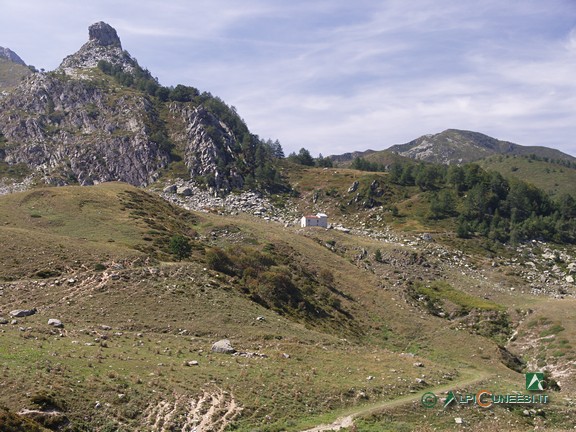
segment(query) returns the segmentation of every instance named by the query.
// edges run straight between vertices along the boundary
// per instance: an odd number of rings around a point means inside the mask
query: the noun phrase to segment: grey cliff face
[[[124,181],[140,187],[153,181],[158,170],[166,166],[169,160],[169,154],[150,138],[149,125],[157,121],[157,114],[150,102],[143,96],[128,93],[120,95],[110,94],[105,90],[85,83],[81,80],[63,80],[47,75],[36,75],[29,78],[7,98],[0,102],[0,129],[8,143],[0,155],[9,164],[24,163],[33,169],[37,177],[50,184],[62,185],[77,181],[83,186],[106,181]]]
[[[233,150],[237,147],[235,136],[225,123],[220,121],[217,117],[202,106],[195,107],[174,103],[170,107],[170,114],[185,127],[174,132],[173,137],[184,149],[184,162],[190,173],[190,177],[199,177],[214,176],[216,189],[228,191],[234,188],[242,188],[244,181],[239,173],[227,171],[224,167],[232,164],[238,157],[238,153]]]
[[[9,49],[8,48],[0,47],[0,58],[3,58],[17,64],[24,66],[26,66],[26,64],[16,53]]]

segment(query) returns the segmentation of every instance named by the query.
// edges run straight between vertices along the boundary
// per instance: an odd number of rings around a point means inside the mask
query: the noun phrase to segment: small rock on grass
[[[232,346],[229,339],[224,339],[214,343],[212,346],[211,351],[217,353],[232,354],[236,352],[236,351]]]
[[[63,328],[64,326],[62,322],[60,320],[56,319],[49,319],[48,321],[48,325],[59,328]]]

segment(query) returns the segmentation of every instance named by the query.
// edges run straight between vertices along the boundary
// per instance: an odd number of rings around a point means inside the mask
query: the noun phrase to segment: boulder
[[[6,319],[2,317],[0,317],[0,325],[4,325],[9,323],[10,322]]]
[[[228,339],[224,339],[214,343],[211,348],[211,351],[217,353],[232,354],[236,352],[236,351],[231,345],[230,341]]]
[[[192,194],[192,189],[188,187],[182,186],[184,187],[178,187],[176,191],[177,194],[184,196],[191,196]]]
[[[49,319],[48,321],[48,325],[59,328],[63,328],[64,326],[62,322],[60,320],[56,319]]]
[[[170,185],[166,187],[163,190],[164,193],[172,193],[170,194],[176,193],[178,188],[177,185]]]
[[[18,318],[25,317],[33,315],[37,312],[37,309],[35,308],[28,310],[14,310],[10,312],[10,315],[13,317]]]

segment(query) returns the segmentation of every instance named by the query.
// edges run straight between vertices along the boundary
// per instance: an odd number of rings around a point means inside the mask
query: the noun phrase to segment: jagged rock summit
[[[0,58],[2,58],[17,64],[24,66],[26,66],[26,63],[14,52],[8,48],[0,47]]]
[[[101,21],[94,24],[89,27],[89,43],[93,43],[102,46],[116,46],[122,48],[120,39],[117,34],[116,30],[108,24]]]
[[[89,36],[89,40],[74,54],[66,57],[57,69],[66,73],[73,74],[79,69],[86,69],[96,67],[100,61],[105,61],[114,65],[120,65],[123,71],[128,72],[132,72],[138,63],[125,51],[123,51],[121,41],[115,29],[107,23],[101,21],[93,24],[88,28]]]

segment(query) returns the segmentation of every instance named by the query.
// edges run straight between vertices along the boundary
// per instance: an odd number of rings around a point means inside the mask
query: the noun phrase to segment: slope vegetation
[[[0,351],[4,389],[0,401],[10,412],[29,417],[52,430],[230,430],[298,431],[331,421],[347,410],[379,405],[400,398],[400,406],[427,389],[448,388],[481,376],[483,384],[509,390],[522,390],[524,376],[509,368],[510,362],[502,347],[528,309],[540,311],[538,297],[519,297],[510,290],[520,279],[494,268],[486,256],[462,254],[441,243],[416,244],[411,241],[326,230],[306,230],[272,223],[247,215],[226,216],[183,211],[146,192],[119,182],[89,187],[46,188],[0,197],[0,234],[6,247],[0,292],[0,315],[17,323],[0,325]],[[185,237],[192,246],[188,257],[178,262],[169,245],[173,236]],[[213,342],[227,337],[238,352],[234,355],[211,352]],[[36,308],[35,315],[12,319],[9,311]],[[558,315],[568,341],[572,340],[571,327]],[[305,177],[301,177],[301,200],[306,200]],[[48,319],[60,319],[63,327],[48,326]],[[572,348],[564,344],[564,360],[573,355]],[[556,299],[554,307],[566,308],[570,304]],[[359,172],[345,171],[345,183]],[[331,174],[333,188],[344,181]],[[522,414],[501,413],[515,420]],[[561,408],[549,406],[550,414]]]

